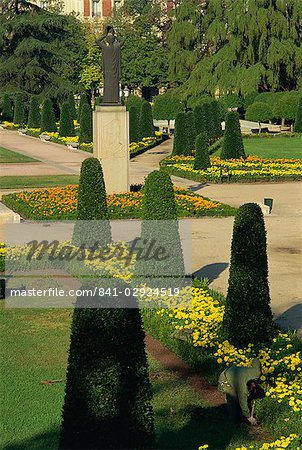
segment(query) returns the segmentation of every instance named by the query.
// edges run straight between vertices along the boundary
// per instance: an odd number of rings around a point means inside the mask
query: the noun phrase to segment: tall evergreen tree
[[[234,222],[229,280],[225,312],[223,320],[223,329],[228,340],[237,347],[244,347],[250,344],[256,344],[268,342],[272,338],[273,326],[273,319],[270,304],[268,277],[267,246],[265,225],[261,208],[256,203],[243,204],[239,209]]]
[[[17,94],[15,99],[14,110],[14,116],[13,120],[15,124],[23,125],[23,124],[25,120],[24,101],[23,95],[21,94]]]
[[[187,95],[196,95],[205,91],[214,94],[218,88],[220,93],[230,92],[240,92],[245,95],[258,91],[279,90],[292,90],[301,84],[302,61],[301,56],[302,20],[301,2],[294,0],[283,1],[269,0],[255,0],[251,1],[241,0],[236,0],[236,7],[231,6],[229,1],[209,0],[203,23],[204,36],[203,41],[204,55],[193,71],[187,86]],[[237,13],[244,10],[243,14]]]
[[[92,142],[92,112],[90,107],[88,103],[83,105],[81,115],[80,127],[79,142],[82,143],[88,143]]]
[[[186,113],[186,123],[187,143],[187,154],[191,154],[195,147],[196,133],[195,120],[195,116],[193,111],[190,111]]]
[[[2,120],[11,121],[13,118],[13,111],[12,102],[10,96],[6,93],[5,93],[2,100],[1,104],[2,114]]]
[[[135,106],[131,106],[129,110],[129,133],[130,143],[135,142],[139,142],[140,140],[140,122],[139,111],[137,107]]]
[[[175,19],[167,34],[167,41],[169,49],[168,59],[169,65],[168,72],[170,81],[177,84],[181,84],[185,82],[189,76],[197,61],[197,46],[199,39],[199,25],[201,20],[201,16],[197,2],[193,0],[185,0],[180,2],[175,10]]]
[[[245,157],[244,145],[241,133],[240,122],[238,113],[234,111],[229,111],[226,116],[224,137],[222,150],[221,153],[221,159],[230,159],[235,158]]]
[[[145,101],[143,101],[141,106],[140,117],[140,129],[141,133],[140,133],[142,138],[147,137],[151,137],[155,136],[155,133],[153,121],[153,115],[151,106],[149,102]]]
[[[63,137],[74,136],[75,136],[75,131],[73,121],[71,117],[70,108],[70,102],[66,102],[62,104],[60,118],[59,135]]]
[[[38,96],[37,96],[32,95],[30,101],[29,111],[28,122],[28,127],[31,128],[40,128],[41,126],[40,102],[40,100]]]
[[[187,132],[187,128],[186,113],[182,112],[177,114],[175,121],[174,133],[173,148],[173,154],[176,155],[186,155],[188,151]]]
[[[298,105],[295,122],[294,129],[294,131],[298,133],[302,133],[302,98],[301,98]]]
[[[43,103],[42,109],[41,120],[41,132],[45,131],[50,132],[55,132],[57,131],[56,120],[55,116],[52,102],[50,99],[46,99]]]

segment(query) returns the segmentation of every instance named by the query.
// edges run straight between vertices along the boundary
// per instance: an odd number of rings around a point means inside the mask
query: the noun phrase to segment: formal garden
[[[64,15],[60,1],[47,0],[42,8],[24,0],[5,0],[0,7],[0,133],[0,161],[4,168],[0,186],[0,220],[7,212],[21,215],[16,230],[40,224],[44,238],[52,226],[74,224],[71,237],[30,256],[26,245],[8,243],[0,230],[0,273],[6,273],[6,293],[4,280],[0,278],[1,402],[1,426],[0,450],[121,449],[259,450],[302,449],[302,351],[301,328],[282,327],[276,323],[271,272],[277,264],[269,250],[273,219],[279,223],[288,219],[277,210],[266,216],[258,200],[242,204],[222,199],[230,187],[238,198],[242,188],[263,187],[263,199],[268,185],[284,189],[293,183],[297,192],[302,188],[302,110],[301,69],[302,9],[298,0],[238,2],[181,0],[177,7],[135,0],[127,0],[107,18],[82,21],[76,14]],[[129,190],[113,193],[107,189],[103,164],[95,156],[93,123],[106,95],[103,54],[96,42],[106,24],[123,37],[118,107],[126,110],[129,126],[126,151],[130,163]],[[212,288],[212,280],[186,271],[184,243],[180,228],[193,222],[197,230],[191,232],[191,254],[204,261],[196,242],[230,226],[226,294]],[[231,367],[251,368],[256,358],[260,363],[259,385],[266,395],[251,403],[250,416],[235,422],[228,412],[224,394],[218,389],[220,374]],[[158,259],[156,264],[143,259],[139,251],[133,252],[133,239],[114,240],[115,226],[127,230],[127,224],[141,224],[141,242],[156,238],[173,260]],[[39,289],[36,274],[43,274],[40,286],[73,287],[72,307],[67,307],[58,295],[53,300],[49,292],[34,300],[25,287]],[[19,303],[12,293],[13,271],[32,272],[33,281],[21,281],[18,288],[26,293]],[[168,295],[161,278],[169,278],[170,268],[176,267],[182,285]],[[114,298],[114,285],[130,293],[124,305]],[[104,289],[91,298],[76,289]],[[140,273],[156,267],[156,276],[150,280]],[[215,187],[214,196],[204,194],[203,187]],[[219,244],[212,242],[211,254],[220,254]],[[281,278],[288,269],[288,259],[279,269]],[[300,295],[298,284],[299,268],[295,268],[297,299]],[[297,231],[302,217],[293,214]],[[289,240],[299,235],[290,228]],[[282,303],[289,304],[294,300],[288,296]],[[77,255],[76,263],[70,263],[72,254]],[[249,421],[255,414],[258,424]]]

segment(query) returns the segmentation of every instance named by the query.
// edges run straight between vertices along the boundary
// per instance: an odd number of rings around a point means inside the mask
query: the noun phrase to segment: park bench
[[[231,174],[231,172],[228,166],[222,166],[220,169],[220,182],[223,183],[223,180],[226,179],[227,179],[228,183],[230,182]]]

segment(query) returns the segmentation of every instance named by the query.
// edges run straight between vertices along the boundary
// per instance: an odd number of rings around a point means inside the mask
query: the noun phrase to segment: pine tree
[[[2,112],[1,117],[2,115],[2,120],[11,121],[12,121],[13,117],[13,113],[12,102],[9,95],[8,94],[4,94],[1,107],[2,107]]]
[[[295,122],[294,129],[295,132],[298,133],[302,133],[302,98],[301,98],[298,105]]]
[[[72,92],[68,97],[68,102],[70,106],[70,114],[72,119],[75,120],[77,119],[77,115],[75,103],[74,95]]]
[[[186,155],[188,152],[187,133],[186,112],[182,112],[177,114],[175,121],[174,133],[173,148],[173,154],[176,155]]]
[[[194,170],[205,170],[210,167],[210,160],[208,150],[208,135],[205,133],[201,133],[196,137],[195,146],[195,151]]]
[[[226,116],[224,137],[222,150],[221,153],[221,159],[231,159],[235,158],[245,157],[244,145],[241,133],[240,122],[238,113],[234,111],[229,111]]]
[[[87,95],[86,92],[83,92],[80,96],[80,101],[77,113],[77,119],[80,123],[81,115],[82,106],[87,103],[88,104],[90,103]]]
[[[186,123],[187,143],[187,154],[192,154],[192,152],[195,147],[196,133],[194,111],[190,111],[186,113]]]
[[[75,136],[75,131],[73,121],[71,117],[70,110],[70,106],[69,102],[65,102],[62,106],[61,111],[60,118],[59,135],[62,137]]]
[[[155,136],[155,133],[153,121],[153,115],[151,106],[149,102],[145,101],[143,101],[141,106],[140,119],[140,124],[141,138],[147,137],[151,137]]]
[[[42,109],[41,120],[41,132],[45,131],[50,132],[55,132],[57,131],[56,120],[55,116],[52,102],[50,99],[46,99],[43,103]]]
[[[41,126],[40,102],[40,100],[38,96],[31,96],[29,109],[28,126],[30,128],[40,128]]]
[[[189,76],[197,61],[197,47],[199,39],[199,29],[198,29],[201,19],[198,4],[193,0],[185,0],[180,2],[175,10],[175,20],[172,24],[167,34],[167,41],[169,49],[168,58],[169,65],[168,72],[170,82],[180,84],[184,83]]]
[[[92,112],[90,107],[88,103],[82,106],[81,118],[80,125],[79,142],[82,143],[88,143],[92,142]]]
[[[231,252],[231,260],[228,289],[223,325],[223,329],[226,337],[235,347],[244,347],[250,344],[256,344],[268,342],[272,338],[273,326],[273,319],[270,304],[268,277],[267,246],[265,225],[261,208],[256,203],[243,204],[239,209],[235,219],[233,233]]]
[[[139,142],[140,140],[140,130],[139,115],[139,111],[137,107],[135,106],[131,106],[129,110],[129,127],[130,143],[135,142]]]
[[[24,116],[25,113],[24,108],[24,99],[22,94],[17,94],[15,99],[14,112],[14,116],[13,120],[15,124],[23,125],[25,117]]]

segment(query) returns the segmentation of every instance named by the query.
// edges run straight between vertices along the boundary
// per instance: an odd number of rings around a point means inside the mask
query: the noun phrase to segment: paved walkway
[[[273,213],[265,218],[267,231],[271,297],[273,310],[279,323],[292,329],[297,329],[302,337],[302,183],[226,184],[203,184],[179,178],[173,177],[173,182],[177,185],[189,188],[202,195],[235,206],[248,202],[262,202],[264,197],[274,198]],[[211,280],[211,287],[226,293],[228,276],[228,269],[233,222],[232,218],[204,218],[191,220],[192,228],[192,267],[198,274]],[[70,150],[60,145],[48,143],[43,143],[38,140],[18,135],[15,131],[0,131],[0,145],[7,148],[38,159],[43,161],[45,171],[51,168],[68,173],[78,173],[82,160],[92,155],[80,151]],[[147,174],[158,167],[159,161],[170,153],[172,141],[167,141],[130,161],[130,175],[131,183],[142,183]],[[25,173],[33,164],[23,164],[23,175],[29,175],[34,173]],[[11,173],[5,173],[13,176],[14,168],[9,168]]]

